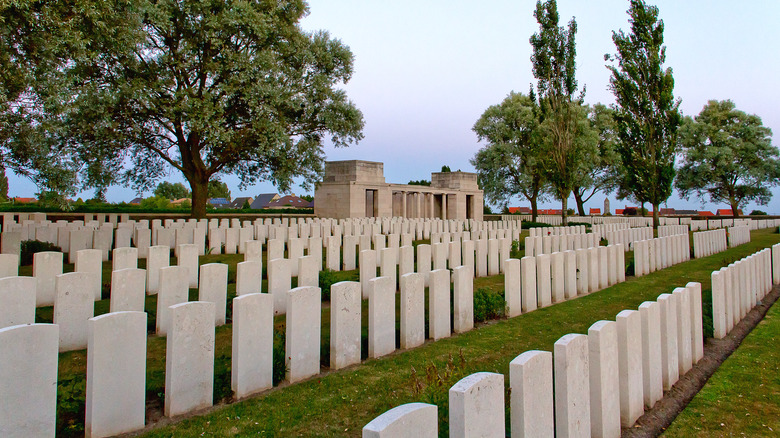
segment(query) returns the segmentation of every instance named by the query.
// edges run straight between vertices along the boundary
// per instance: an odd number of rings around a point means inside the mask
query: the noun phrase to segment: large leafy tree
[[[530,203],[534,222],[537,215],[537,204],[544,197],[547,188],[543,175],[542,161],[543,157],[542,136],[538,114],[539,108],[532,96],[512,92],[499,104],[491,106],[484,112],[472,128],[480,140],[488,143],[470,161],[479,174],[480,184],[488,201],[494,204],[506,204],[514,196],[524,196]]]
[[[679,111],[680,102],[673,97],[674,81],[671,68],[663,68],[666,50],[663,41],[664,22],[658,18],[658,7],[646,5],[643,0],[631,0],[629,11],[631,31],[627,34],[622,31],[613,32],[612,38],[618,52],[614,55],[605,55],[605,60],[614,62],[606,67],[611,71],[610,88],[615,95],[616,103],[613,107],[619,140],[617,147],[624,169],[621,175],[621,193],[643,202],[650,202],[653,206],[653,226],[658,227],[658,207],[672,194],[672,184],[675,174],[675,155],[677,151],[677,130],[683,119]]]
[[[163,197],[170,200],[176,200],[182,198],[186,198],[191,195],[190,191],[183,184],[179,182],[175,183],[171,183],[167,181],[161,181],[157,186],[153,192],[155,196]]]
[[[683,150],[683,163],[679,170],[675,184],[681,195],[687,199],[694,193],[703,199],[707,195],[712,203],[729,203],[735,216],[750,200],[765,206],[771,198],[770,187],[780,184],[780,161],[777,148],[771,144],[771,130],[763,125],[761,118],[736,109],[735,104],[729,100],[722,101],[710,100],[695,119],[687,117],[680,130],[679,137]]]
[[[560,26],[556,0],[537,1],[535,15],[540,28],[530,39],[533,51],[531,59],[533,67],[533,74],[537,81],[537,93],[544,120],[544,127],[547,132],[545,173],[555,195],[561,202],[563,223],[567,224],[567,201],[581,174],[580,167],[586,154],[580,146],[586,144],[576,139],[581,119],[583,92],[579,93],[577,88],[575,59],[576,53],[575,39],[576,29],[576,21],[572,18],[567,27]]]
[[[172,168],[182,173],[192,189],[192,216],[204,217],[209,181],[223,174],[237,174],[244,185],[263,180],[274,182],[281,191],[287,190],[296,176],[306,188],[320,177],[324,160],[323,143],[328,139],[336,146],[345,146],[362,138],[363,115],[337,86],[351,79],[353,56],[347,47],[324,32],[305,33],[297,23],[308,12],[304,0],[261,1],[219,0],[117,0],[112,3],[83,0],[55,0],[51,2],[25,2],[24,8],[43,10],[59,8],[60,20],[28,20],[16,35],[21,43],[44,47],[43,61],[25,55],[36,51],[31,49],[18,56],[31,65],[30,71],[47,73],[57,79],[56,93],[38,101],[34,112],[54,128],[51,141],[61,156],[75,157],[85,185],[104,186],[120,181],[131,184],[139,191],[151,188],[156,180]],[[25,144],[32,147],[42,142],[33,137]],[[15,11],[4,9],[4,18]]]
[[[572,190],[579,215],[585,216],[584,204],[590,200],[595,194],[601,192],[607,194],[614,189],[619,171],[617,154],[615,150],[616,135],[612,109],[602,104],[597,104],[587,109],[583,116],[588,118],[579,122],[579,133],[576,139],[584,157],[578,169],[580,173]]]

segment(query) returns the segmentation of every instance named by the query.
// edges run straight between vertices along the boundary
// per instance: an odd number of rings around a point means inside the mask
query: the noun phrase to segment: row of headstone
[[[551,235],[532,237],[525,237],[525,254],[529,256],[536,256],[542,254],[548,254],[570,250],[585,249],[595,247],[599,245],[601,236],[595,233]]]
[[[583,225],[578,225],[574,226],[545,227],[535,227],[529,229],[529,233],[530,237],[552,236],[554,235],[556,236],[572,234],[582,234],[586,233],[586,227]]]
[[[623,244],[625,251],[633,250],[634,243],[638,241],[645,240],[653,238],[653,229],[650,227],[638,227],[634,228],[629,228],[606,232],[605,237],[610,244]]]
[[[763,220],[751,219],[748,224],[750,226],[751,230],[762,229],[770,228],[780,226],[780,219],[767,219]],[[738,225],[735,220],[734,226]]]
[[[724,251],[728,249],[727,242],[726,231],[725,227],[720,229],[706,231],[702,231],[693,233],[693,246],[694,258],[700,258],[705,257]]]
[[[507,304],[507,316],[512,317],[544,307],[603,289],[625,280],[625,254],[620,245],[612,245],[544,254],[537,256],[527,256],[520,259],[510,259],[505,262],[505,297]]]
[[[728,245],[730,248],[746,243],[750,242],[750,230],[749,226],[736,226],[727,228],[728,241]]]
[[[689,225],[660,225],[657,230],[657,237],[665,237],[675,235],[684,234],[688,234],[689,230]]]
[[[531,350],[523,353],[510,362],[509,370],[510,406],[510,428],[512,436],[573,436],[620,437],[622,427],[631,427],[647,408],[652,408],[663,396],[663,391],[669,389],[703,357],[701,287],[700,283],[689,283],[683,288],[676,288],[672,294],[662,294],[656,302],[644,302],[637,310],[624,310],[618,314],[615,321],[598,321],[589,328],[587,335],[575,334],[565,335],[555,343],[553,352]],[[504,375],[482,372],[466,376],[449,389],[449,420],[450,436],[463,437],[477,436],[502,438],[506,436]],[[438,406],[422,403],[411,403],[394,408],[380,415],[363,427],[363,436],[380,438],[402,436],[437,437],[438,433]]]
[[[771,249],[767,248],[726,266],[712,273],[712,307],[714,338],[723,339],[747,314],[758,303],[770,292],[774,284],[780,283],[780,244],[776,244]]]
[[[688,234],[680,234],[671,236],[657,238],[634,242],[634,275],[638,277],[690,260],[690,256],[689,239]]]

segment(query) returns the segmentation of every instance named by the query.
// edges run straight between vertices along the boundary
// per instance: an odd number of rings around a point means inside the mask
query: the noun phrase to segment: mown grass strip
[[[277,388],[256,398],[216,409],[206,414],[154,429],[144,435],[149,437],[258,435],[291,436],[359,436],[363,425],[386,410],[404,403],[419,401],[436,402],[442,422],[441,433],[446,433],[446,391],[459,377],[478,371],[498,372],[508,375],[508,363],[520,353],[531,349],[551,350],[555,341],[567,333],[585,333],[591,324],[602,319],[612,320],[622,309],[635,309],[644,301],[656,299],[659,294],[668,292],[691,281],[701,282],[705,297],[709,296],[711,271],[780,241],[780,236],[771,230],[761,230],[752,233],[752,242],[706,258],[698,259],[639,278],[632,278],[625,282],[602,291],[514,318],[489,324],[467,333],[427,344],[414,350],[404,351],[342,371],[323,375],[294,385]],[[433,379],[425,379],[426,369],[436,374]]]
[[[780,436],[780,306],[775,304],[770,308],[765,317],[743,341],[740,346],[720,367],[701,390],[678,416],[663,435],[668,437],[761,436]]]

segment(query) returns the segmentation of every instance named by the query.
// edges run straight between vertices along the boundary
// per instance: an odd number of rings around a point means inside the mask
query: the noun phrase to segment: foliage
[[[409,185],[429,186],[431,185],[431,181],[430,181],[422,179],[420,180],[412,180],[407,183]]]
[[[248,199],[244,201],[244,203],[241,208],[243,209],[241,210],[247,210],[251,209],[251,205]]]
[[[617,50],[616,55],[605,55],[605,61],[613,61],[616,65],[606,65],[612,74],[609,87],[615,96],[616,103],[613,107],[618,137],[617,149],[620,155],[623,170],[620,177],[619,199],[631,196],[640,203],[649,202],[653,205],[654,228],[658,226],[658,206],[670,196],[675,173],[674,162],[677,149],[677,131],[682,119],[679,109],[680,100],[675,100],[673,95],[674,81],[671,68],[663,69],[666,48],[663,44],[664,22],[658,19],[658,7],[648,5],[642,0],[631,0],[629,12],[632,33],[626,34],[621,30],[613,33],[612,38]]]
[[[284,380],[286,376],[287,368],[285,357],[286,357],[285,333],[282,331],[274,330],[273,349],[273,361],[272,382],[275,387]]]
[[[169,198],[161,196],[156,196],[144,199],[140,202],[140,208],[145,209],[158,210],[170,208],[170,202]]]
[[[58,246],[52,243],[35,240],[26,240],[21,242],[20,257],[20,266],[28,266],[33,264],[34,254],[40,252],[53,251],[58,252],[62,252],[62,249]]]
[[[524,242],[519,241],[517,240],[513,240],[511,245],[510,252],[510,258],[519,259],[523,256],[523,252],[525,248]]]
[[[493,214],[493,213],[490,206],[486,203],[485,203],[483,207],[483,214]]]
[[[506,304],[503,291],[499,292],[495,292],[487,288],[478,288],[474,294],[474,322],[483,322],[487,320],[502,318],[505,314]]]
[[[511,92],[500,104],[489,107],[480,117],[472,128],[479,140],[488,142],[470,161],[478,173],[480,186],[489,202],[496,204],[507,204],[513,197],[521,195],[531,202],[532,217],[535,221],[537,214],[537,203],[544,200],[548,190],[543,174],[543,159],[542,134],[539,119],[539,108],[533,97],[519,93]]]
[[[192,190],[194,216],[205,216],[208,182],[223,174],[237,174],[243,186],[268,180],[285,192],[296,178],[306,188],[320,179],[324,160],[323,143],[328,141],[337,147],[348,146],[362,138],[363,116],[339,86],[352,78],[354,58],[347,46],[324,31],[305,32],[298,23],[309,11],[304,0],[269,2],[218,0],[206,2],[154,1],[150,0],[102,2],[79,0],[54,0],[50,2],[27,2],[2,8],[3,41],[0,49],[3,95],[0,112],[14,132],[2,131],[2,150],[15,153],[19,167],[36,169],[40,180],[70,189],[77,173],[85,186],[104,187],[121,181],[143,192],[172,168],[182,173]]]
[[[190,192],[181,182],[175,183],[171,183],[167,181],[163,181],[158,184],[153,193],[157,197],[162,197],[166,198],[170,200],[176,200],[182,198],[187,198],[191,196]]]
[[[59,378],[57,384],[57,424],[58,436],[61,434],[65,436],[83,436],[86,404],[86,375],[82,374],[78,374],[65,379]]]
[[[585,216],[584,204],[590,200],[597,192],[610,193],[617,184],[619,172],[619,157],[615,149],[617,137],[612,109],[602,104],[598,104],[588,108],[588,115],[589,129],[583,127],[584,135],[577,136],[577,141],[595,143],[583,146],[585,156],[579,169],[580,173],[572,190],[577,205],[578,215]]]
[[[300,198],[310,202],[314,201],[314,196],[312,195],[305,194],[299,196]]]
[[[62,194],[55,191],[49,190],[47,191],[43,191],[35,194],[37,199],[37,203],[40,207],[47,208],[51,208],[62,211],[68,211],[72,209],[69,200]]]
[[[703,200],[706,195],[712,203],[728,203],[736,213],[750,201],[766,206],[772,195],[770,187],[780,184],[780,159],[777,148],[771,144],[771,130],[763,125],[760,117],[736,109],[735,104],[729,100],[722,101],[710,100],[695,119],[686,118],[679,134],[680,142],[683,149],[684,160],[675,183],[682,197],[688,199],[691,194],[696,194]]]
[[[8,201],[8,179],[6,173],[5,168],[2,164],[0,161],[0,201]]]
[[[324,269],[319,272],[319,286],[321,290],[321,298],[323,302],[330,302],[331,290],[331,286],[337,282],[342,281],[340,277],[336,275],[334,271],[330,269]]]
[[[545,223],[529,221],[522,221],[522,229],[538,228],[543,227],[552,227],[552,225]]]
[[[226,183],[219,180],[210,180],[208,183],[208,198],[224,198],[229,201],[231,201],[231,193]]]
[[[589,134],[589,125],[585,116],[586,108],[582,105],[584,90],[578,93],[575,58],[576,54],[575,36],[577,29],[576,21],[573,17],[566,28],[558,25],[559,19],[556,0],[537,1],[534,15],[539,25],[539,32],[531,36],[533,74],[537,81],[537,90],[539,105],[542,111],[542,123],[545,133],[545,177],[552,187],[554,196],[561,201],[561,206],[563,225],[567,224],[567,201],[574,187],[581,178],[581,168],[592,153],[587,150],[594,146],[592,141],[582,138]]]
[[[449,389],[462,378],[466,376],[465,366],[466,362],[462,348],[458,355],[458,363],[450,353],[449,358],[441,371],[435,363],[428,364],[425,368],[425,376],[419,376],[416,369],[412,366],[411,373],[411,381],[413,393],[423,401],[430,404],[436,405],[438,408],[439,436],[446,436],[449,430],[449,419],[448,415],[449,397]]]
[[[763,216],[767,215],[767,212],[760,210],[754,210],[748,215],[753,216]]]
[[[443,173],[447,172],[451,172],[451,170],[449,166],[445,165],[443,165],[441,169],[442,174]]]

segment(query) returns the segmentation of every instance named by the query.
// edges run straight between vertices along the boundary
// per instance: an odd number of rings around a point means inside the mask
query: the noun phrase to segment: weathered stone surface
[[[159,289],[157,301],[156,328],[158,335],[165,335],[170,332],[171,316],[171,306],[178,304],[187,302],[189,298],[188,278],[189,274],[187,269],[179,266],[168,266],[160,269],[159,278]]]
[[[362,438],[438,438],[438,408],[434,405],[422,403],[408,403],[389,410],[374,419],[362,429]]]
[[[616,317],[618,341],[618,351],[620,406],[621,427],[631,427],[644,412],[643,398],[642,349],[642,320],[640,312],[631,310],[623,310]]]
[[[611,321],[598,321],[589,328],[588,332],[590,396],[591,435],[598,437],[620,437],[621,425],[619,368],[617,323]]]
[[[55,280],[56,298],[55,296],[53,323],[59,325],[60,351],[69,351],[87,348],[87,321],[94,316],[94,293],[91,287],[92,279],[90,274],[82,272],[75,272],[58,275]]]
[[[36,281],[36,306],[38,307],[54,305],[55,300],[55,277],[63,273],[63,253],[59,252],[46,251],[33,254],[33,276]]]
[[[226,319],[227,293],[228,271],[228,265],[219,263],[209,263],[200,266],[200,279],[198,301],[211,302],[215,304],[215,326],[225,325]]]
[[[236,399],[241,399],[258,392],[272,387],[273,355],[273,297],[269,294],[255,293],[257,294],[247,294],[237,297],[233,301],[232,359],[231,370],[231,388],[235,393]]]
[[[538,305],[537,290],[536,265],[536,258],[534,257],[526,256],[521,259],[521,274],[522,308],[523,314],[537,309]]]
[[[505,289],[505,296],[507,311],[507,317],[511,318],[520,315],[522,311],[521,274],[521,261],[518,259],[508,259],[505,263],[505,275],[504,279]]]
[[[661,357],[663,385],[663,390],[669,390],[676,383],[679,378],[679,365],[677,329],[677,300],[672,294],[661,294],[657,300],[660,306],[661,348]]]
[[[213,402],[214,356],[215,335],[214,326],[214,303],[196,301],[192,302],[176,304],[170,307],[170,329],[166,341],[166,358],[164,416],[173,417],[211,406]]]
[[[474,328],[474,304],[473,281],[473,274],[469,268],[464,266],[454,267],[453,274],[454,291],[453,294],[453,331],[456,333],[464,333]]]
[[[148,255],[146,264],[147,280],[147,294],[152,295],[158,293],[159,289],[159,275],[161,268],[169,266],[170,262],[170,248],[166,246],[152,246],[148,248]]]
[[[177,265],[184,267],[189,271],[188,279],[190,288],[198,288],[199,272],[199,260],[198,247],[193,244],[183,244],[178,246]]]
[[[247,294],[262,293],[262,262],[259,260],[252,260],[237,263],[236,268],[236,295],[239,296]]]
[[[88,320],[88,331],[85,435],[92,437],[107,437],[142,429],[145,421],[147,317],[144,311],[122,311],[105,314]],[[144,291],[140,290],[141,296],[144,297]]]
[[[386,277],[376,277],[368,281],[369,318],[368,316],[368,356],[372,358],[380,357],[395,351],[395,292],[390,278]]]
[[[429,337],[434,340],[442,339],[451,335],[450,301],[450,275],[449,271],[445,269],[435,270],[430,273],[429,300]]]
[[[510,408],[510,423],[512,436],[529,437],[551,437],[555,434],[553,391],[553,355],[549,352],[532,350],[524,352],[511,361],[509,366],[511,395]]]
[[[142,269],[132,268],[117,270],[112,271],[111,282],[110,312],[121,312],[125,311],[144,312],[145,296],[146,271]]]
[[[361,302],[362,294],[359,282],[345,281],[336,283],[331,286],[330,325],[330,365],[332,369],[340,369],[360,362],[361,358]]]
[[[359,255],[360,259],[359,268],[359,273],[363,299],[369,298],[369,281],[376,277],[376,252],[373,250],[362,250]],[[424,245],[418,245],[418,256],[419,258],[420,247]],[[418,261],[418,270],[420,269]]]
[[[449,389],[449,424],[451,437],[470,437],[475,436],[501,438],[505,438],[504,378],[503,374],[480,372],[464,377]]]
[[[554,343],[554,372],[556,437],[589,437],[591,431],[590,408],[589,372],[589,357],[588,337],[580,334],[567,334]]]
[[[54,437],[56,430],[57,379],[59,333],[57,324],[29,324],[0,328],[0,343],[2,350],[0,357],[0,436],[9,438]]]
[[[131,247],[123,247],[119,248],[115,248],[112,252],[112,270],[115,271],[123,269],[134,269],[138,267],[138,249]]]
[[[406,349],[413,348],[423,344],[425,339],[425,328],[424,283],[422,274],[410,273],[401,276],[400,283],[400,344],[401,348]]]
[[[12,277],[0,278],[0,315],[0,328],[24,324],[33,324],[35,320],[36,296],[36,279],[32,277],[26,277],[14,276]]]
[[[267,271],[268,279],[268,292],[274,296],[274,314],[286,314],[286,307],[287,299],[286,294],[291,288],[291,281],[290,260],[281,258],[279,259],[273,259],[268,261],[268,267]]]

